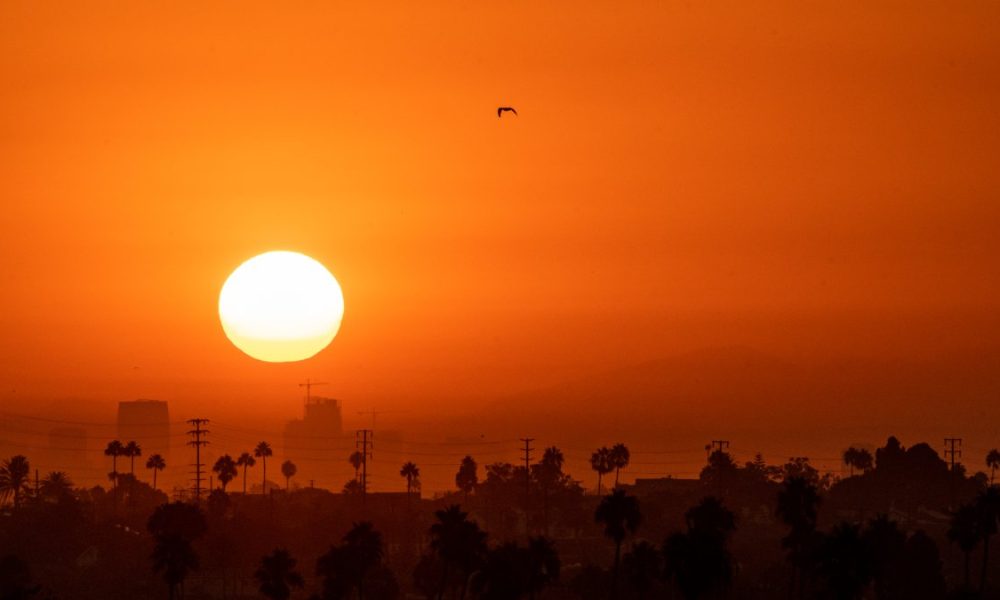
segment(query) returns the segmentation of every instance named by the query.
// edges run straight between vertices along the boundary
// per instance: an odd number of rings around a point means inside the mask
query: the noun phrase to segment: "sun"
[[[332,274],[319,262],[301,253],[286,251],[271,251],[251,258],[236,268],[223,285],[219,298],[219,315],[225,334],[235,346],[251,357],[265,362],[290,362],[308,359],[324,349],[337,334],[343,317],[344,303],[341,287]]]

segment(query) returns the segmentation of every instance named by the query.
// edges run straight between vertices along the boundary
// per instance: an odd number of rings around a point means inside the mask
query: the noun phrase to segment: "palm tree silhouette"
[[[442,559],[444,565],[438,599],[441,600],[447,583],[450,570],[455,568],[464,574],[465,582],[478,565],[486,551],[486,534],[480,530],[476,522],[468,520],[468,513],[462,511],[458,505],[451,505],[447,509],[435,511],[436,522],[432,524],[429,530],[432,550]],[[464,598],[466,586],[463,582],[460,598]]]
[[[975,505],[964,505],[952,514],[947,535],[949,541],[957,544],[964,554],[964,586],[967,591],[970,586],[970,568],[971,554],[980,540],[979,511]]]
[[[611,450],[606,447],[601,447],[593,452],[590,459],[591,468],[598,473],[598,477],[597,492],[598,496],[602,495],[602,480],[603,476],[611,472],[615,469],[611,459]]]
[[[273,454],[270,444],[265,441],[261,441],[256,446],[254,450],[254,457],[261,459],[263,472],[262,487],[262,494],[267,494],[266,485],[266,458],[272,456]]]
[[[848,466],[850,471],[848,475],[853,477],[854,473],[854,469],[857,458],[858,451],[855,447],[850,447],[843,452],[842,459],[843,463]]]
[[[217,473],[217,477],[222,486],[222,490],[224,493],[229,482],[237,476],[238,472],[236,463],[229,454],[225,454],[218,458],[212,468],[213,472]]]
[[[419,467],[414,462],[407,462],[401,466],[400,475],[406,479],[407,487],[407,493],[408,503],[411,494],[411,490],[416,486],[419,487],[420,483],[419,479],[420,473]]]
[[[984,594],[986,588],[989,551],[991,537],[997,533],[1000,516],[1000,489],[990,486],[976,497],[975,506],[978,512],[978,522],[979,534],[983,541],[983,553],[980,584],[980,595]]]
[[[152,556],[153,568],[154,572],[163,572],[163,577],[168,586],[170,600],[175,598],[178,586],[182,584],[188,573],[199,568],[199,561],[190,541],[178,536],[161,536],[156,539]]]
[[[361,522],[354,524],[342,540],[340,545],[331,547],[328,552],[317,560],[316,574],[323,578],[322,593],[319,597],[323,600],[340,600],[350,596],[353,589],[358,589],[358,600],[363,600],[365,595],[365,579],[381,563],[383,556],[383,546],[380,532],[376,531],[370,522]]]
[[[641,514],[637,498],[627,495],[623,489],[615,489],[612,493],[604,497],[594,513],[596,522],[604,525],[604,534],[615,543],[615,554],[613,566],[612,591],[611,596],[613,600],[617,597],[618,580],[621,555],[621,546],[628,533],[635,533],[641,521]]]
[[[281,471],[283,475],[286,479],[286,491],[290,490],[290,480],[297,472],[297,467],[291,460],[287,460],[282,463],[281,467]]]
[[[61,471],[51,471],[40,483],[40,492],[42,496],[51,500],[58,500],[67,496],[72,492],[73,483],[67,474]]]
[[[165,469],[166,467],[166,463],[163,457],[159,453],[154,453],[148,457],[146,464],[146,468],[153,471],[153,489],[157,489],[157,473]]]
[[[129,441],[123,448],[122,454],[130,459],[130,473],[134,478],[134,459],[142,455],[142,450],[139,444],[134,441]]]
[[[16,455],[0,463],[0,501],[4,501],[9,497],[13,496],[13,505],[15,509],[19,508],[22,495],[28,492],[28,480],[30,472],[30,465],[27,458],[22,455]]]
[[[177,590],[190,571],[199,569],[198,557],[191,544],[206,533],[207,526],[203,513],[194,505],[181,502],[159,505],[147,521],[147,529],[154,537],[155,543],[152,559],[154,572],[163,572],[164,581],[168,584],[170,600],[174,598]]]
[[[610,461],[615,470],[615,487],[619,486],[619,478],[621,469],[627,467],[630,461],[630,450],[622,443],[613,445],[610,451]]]
[[[236,465],[243,468],[243,494],[246,495],[247,487],[247,469],[256,465],[256,461],[253,455],[247,452],[244,452],[237,458]]]
[[[455,482],[458,489],[464,493],[464,505],[468,506],[468,498],[470,493],[475,489],[478,484],[477,463],[471,456],[467,455],[462,459],[458,472],[455,477]]]
[[[366,521],[355,524],[343,538],[344,548],[353,559],[353,569],[356,575],[356,586],[358,590],[358,600],[364,600],[364,583],[366,574],[381,562],[383,555],[383,550],[381,534],[375,530],[372,523]]]
[[[112,457],[113,465],[112,473],[115,475],[112,479],[116,488],[117,486],[117,457],[124,455],[124,445],[118,440],[114,440],[108,443],[104,451],[105,456],[109,456]]]
[[[844,451],[842,457],[844,464],[850,468],[850,476],[854,476],[854,470],[857,469],[863,472],[867,471],[872,467],[873,461],[872,453],[865,449],[859,449],[854,447],[850,447]]]
[[[995,471],[1000,467],[1000,450],[993,449],[989,451],[986,457],[986,464],[991,469],[990,480],[990,486],[994,484]]]
[[[830,534],[823,539],[817,554],[821,571],[834,598],[849,600],[859,599],[873,577],[873,567],[871,554],[861,535],[859,526],[851,523],[841,523],[836,525]]]
[[[686,532],[678,532],[670,535],[664,543],[665,575],[674,579],[683,596],[690,599],[700,598],[726,589],[731,582],[733,571],[733,560],[725,545],[736,528],[735,516],[716,497],[707,497],[685,513]]]
[[[305,583],[302,575],[295,570],[297,562],[286,549],[275,549],[271,554],[262,557],[260,565],[253,575],[259,584],[259,590],[262,595],[271,600],[288,600],[291,596],[292,588],[302,589]]]
[[[790,532],[782,541],[783,546],[789,551],[789,560],[793,566],[791,590],[796,591],[796,580],[801,595],[804,590],[804,579],[807,563],[810,558],[810,550],[815,539],[818,510],[821,501],[816,486],[804,477],[794,476],[787,478],[779,492],[776,510],[776,516],[790,528]]]
[[[662,557],[656,546],[644,540],[633,545],[631,550],[623,556],[622,565],[625,576],[631,587],[635,591],[637,600],[643,600],[656,581],[660,578],[662,567]]]
[[[561,563],[553,542],[545,536],[529,538],[527,550],[527,589],[529,597],[532,600],[545,586],[559,578],[561,567]]]

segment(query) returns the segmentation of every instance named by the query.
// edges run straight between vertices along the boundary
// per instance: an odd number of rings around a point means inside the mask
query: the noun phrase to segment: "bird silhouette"
[[[500,118],[503,112],[507,111],[511,112],[516,116],[518,115],[517,111],[512,107],[506,106],[498,107],[497,112],[498,118]]]

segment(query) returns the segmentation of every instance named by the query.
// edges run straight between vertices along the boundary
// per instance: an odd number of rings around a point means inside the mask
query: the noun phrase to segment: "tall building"
[[[344,485],[344,473],[349,470],[348,459],[350,451],[346,449],[342,426],[342,410],[339,400],[330,398],[312,397],[305,404],[303,418],[290,421],[286,424],[283,439],[284,445],[282,455],[284,459],[293,461],[298,468],[296,479],[300,485],[307,486],[311,480],[318,487],[325,487],[337,491]]]
[[[163,455],[171,472],[180,475],[188,469],[171,464],[170,448],[171,432],[169,414],[167,402],[163,401],[141,399],[132,401],[121,401],[118,406],[117,423],[117,437],[123,444],[133,440],[140,445],[143,457],[155,454]],[[137,459],[137,477],[139,477],[139,459]],[[119,471],[123,470],[119,462]],[[146,464],[144,458],[141,465]]]

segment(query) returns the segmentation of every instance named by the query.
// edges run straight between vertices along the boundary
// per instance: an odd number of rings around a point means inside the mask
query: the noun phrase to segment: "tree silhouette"
[[[947,535],[948,539],[959,546],[964,555],[964,586],[967,591],[970,586],[970,570],[971,554],[980,541],[980,512],[975,505],[964,505],[952,514]]]
[[[213,472],[215,472],[224,492],[229,482],[236,477],[238,473],[236,463],[229,454],[224,454],[217,459],[212,468]]]
[[[816,542],[816,529],[820,499],[817,487],[804,476],[792,476],[783,483],[777,499],[776,516],[790,528],[789,534],[782,540],[783,547],[789,551],[788,558],[793,568],[791,590],[795,590],[797,581],[800,595],[804,593],[805,577],[811,557],[811,553]]]
[[[359,471],[364,461],[364,455],[359,451],[355,451],[350,455],[348,460],[353,467],[355,471],[355,480],[359,479]]]
[[[862,539],[859,526],[849,523],[841,523],[836,525],[830,535],[824,537],[818,551],[818,562],[830,591],[837,600],[855,600],[861,598],[862,593],[873,578],[873,567],[870,549]]]
[[[662,556],[654,544],[644,540],[633,545],[630,551],[623,556],[622,567],[626,581],[635,592],[637,600],[644,600],[661,575],[663,564]]]
[[[263,475],[262,476],[262,494],[267,494],[266,477],[266,459],[274,454],[270,445],[270,444],[265,441],[261,441],[256,446],[254,450],[254,457],[261,459]]]
[[[30,471],[30,466],[26,457],[22,455],[17,455],[5,460],[0,465],[0,501],[4,501],[9,497],[13,497],[13,505],[15,510],[19,508],[22,495],[29,491],[28,483]]]
[[[561,562],[552,540],[543,536],[529,538],[527,549],[527,565],[528,579],[527,584],[529,598],[533,599],[545,586],[559,578],[561,567]]]
[[[157,473],[165,469],[166,467],[166,463],[163,457],[159,454],[153,454],[148,457],[146,464],[146,468],[153,471],[153,488],[156,489],[157,485]]]
[[[731,581],[733,573],[733,560],[727,548],[728,540],[736,528],[735,516],[715,497],[707,497],[685,513],[686,532],[674,533],[666,539],[663,549],[665,564],[664,574],[675,581],[683,596],[689,599],[701,598],[713,592],[726,589]]]
[[[456,487],[464,493],[464,504],[468,506],[468,499],[469,495],[476,487],[478,483],[477,464],[475,460],[467,454],[462,460],[455,478]]]
[[[199,568],[199,559],[192,546],[194,541],[204,535],[207,528],[204,516],[196,506],[179,502],[160,505],[147,521],[147,528],[154,537],[155,543],[152,558],[154,572],[162,572],[164,580],[168,584],[169,598],[173,600],[178,588],[183,582],[189,572]]]
[[[286,491],[290,489],[290,480],[297,472],[297,467],[291,460],[287,460],[282,463],[281,467],[281,471],[283,475],[286,479]]]
[[[612,599],[617,598],[617,593],[621,554],[621,546],[628,532],[634,534],[641,522],[641,514],[637,498],[627,495],[623,489],[615,489],[612,493],[604,497],[595,512],[595,519],[597,523],[604,525],[604,534],[615,543],[615,554],[613,566],[612,593]]]
[[[366,521],[355,524],[345,535],[343,539],[344,546],[352,558],[352,569],[356,577],[356,587],[358,591],[358,600],[364,600],[365,593],[364,586],[365,578],[369,571],[381,563],[383,556],[383,548],[381,534],[375,530],[372,523]]]
[[[323,578],[323,586],[320,598],[324,600],[337,600],[345,598],[356,588],[359,600],[364,600],[366,589],[365,583],[370,573],[380,565],[384,553],[381,535],[369,521],[354,524],[343,538],[340,546],[333,546],[317,560],[316,574]]]
[[[43,498],[55,501],[67,497],[72,493],[73,483],[67,474],[61,471],[53,471],[40,481],[40,492]]]
[[[905,543],[900,563],[891,593],[885,596],[879,596],[879,600],[938,600],[946,596],[946,586],[942,571],[942,565],[936,542],[921,531],[916,531]]]
[[[611,463],[615,470],[615,488],[619,485],[620,470],[627,467],[630,461],[630,450],[622,443],[618,443],[611,447],[609,458]]]
[[[278,548],[270,554],[262,557],[260,565],[253,575],[259,585],[259,590],[262,595],[271,600],[289,600],[293,588],[304,588],[304,580],[301,574],[295,570],[297,562],[287,550]]]
[[[29,566],[26,562],[14,555],[0,556],[0,597],[4,600],[26,600],[36,596],[40,590],[40,586],[33,585]]]
[[[906,540],[906,536],[899,528],[896,522],[889,519],[887,515],[881,514],[870,520],[862,533],[862,539],[871,560],[871,574],[874,581],[874,589],[876,597],[882,600],[896,597],[899,579],[908,575],[901,569]]]
[[[136,457],[140,457],[142,454],[142,450],[139,444],[134,441],[129,441],[122,450],[122,455],[128,457],[130,461],[130,473],[134,478],[134,461]]]
[[[444,564],[439,595],[440,600],[447,585],[450,570],[455,569],[464,576],[460,597],[464,599],[466,588],[465,582],[479,564],[486,551],[486,535],[475,522],[468,519],[468,513],[462,511],[458,505],[451,505],[447,509],[435,511],[436,522],[431,525],[429,532],[431,539],[431,549],[440,557]]]
[[[994,484],[995,473],[998,468],[1000,468],[1000,450],[993,449],[989,451],[986,457],[986,465],[991,469],[990,478],[990,486]]]
[[[527,547],[521,547],[511,541],[488,551],[482,565],[471,577],[470,584],[477,598],[481,600],[516,600],[526,595],[532,599],[548,584],[558,578],[561,564],[552,542],[544,537],[530,538]]]
[[[124,450],[125,446],[118,440],[112,440],[107,445],[104,451],[105,456],[111,456],[113,465],[112,472],[114,476],[111,478],[114,483],[115,487],[117,487],[117,457],[124,455]]]
[[[562,470],[565,460],[563,453],[557,447],[553,446],[544,450],[542,458],[540,462],[532,466],[531,471],[534,480],[537,484],[542,496],[543,509],[542,514],[544,532],[548,535],[549,509],[549,498],[551,490],[563,483],[565,476]]]
[[[874,459],[872,455],[868,450],[851,447],[844,451],[842,456],[844,464],[850,468],[850,476],[854,476],[854,470],[857,469],[862,472],[866,472],[872,468]]]
[[[247,489],[247,469],[256,465],[256,461],[253,455],[248,452],[242,452],[236,461],[236,465],[243,468],[243,494],[246,495]]]
[[[597,492],[598,496],[602,495],[602,480],[603,476],[613,471],[615,468],[611,458],[611,450],[606,447],[601,447],[593,452],[590,459],[591,468],[598,474]]]
[[[978,523],[979,534],[983,542],[982,564],[980,582],[980,595],[984,594],[986,588],[989,556],[990,542],[992,536],[996,534],[998,529],[998,519],[1000,519],[1000,489],[990,486],[978,495],[975,501],[975,507],[978,513]]]
[[[402,465],[400,472],[400,476],[406,478],[407,490],[407,499],[409,500],[411,494],[411,490],[415,487],[419,488],[420,484],[419,475],[420,477],[420,468],[414,463],[409,461]]]

